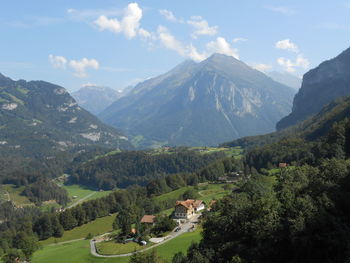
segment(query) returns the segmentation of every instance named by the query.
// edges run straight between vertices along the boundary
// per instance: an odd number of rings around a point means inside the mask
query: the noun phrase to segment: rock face
[[[182,145],[216,145],[221,142],[244,136],[270,132],[274,130],[274,126],[279,119],[290,112],[293,93],[292,89],[274,81],[262,73],[251,68],[242,62],[232,57],[215,54],[206,60],[197,64],[191,61],[186,61],[167,73],[155,78],[150,79],[139,84],[125,96],[108,107],[100,116],[106,123],[122,128],[126,133],[134,136],[134,141],[148,146],[157,144]]]
[[[124,94],[120,91],[118,91],[108,87],[104,87],[96,86],[90,85],[92,86],[85,86],[75,92],[71,94],[80,106],[92,113],[92,114],[97,115],[100,113],[115,101],[120,98]]]
[[[333,59],[323,62],[316,68],[311,70],[304,75],[301,89],[299,90],[294,99],[292,113],[278,122],[277,129],[282,129],[295,124],[306,119],[306,118],[319,112],[323,106],[340,97],[350,95],[350,48],[349,48]]]
[[[97,145],[116,148],[130,148],[131,146],[126,137],[113,128],[102,123],[94,116],[80,107],[64,88],[44,81],[32,81],[28,82],[23,80],[15,81],[0,74],[0,130],[1,136],[0,153],[13,152],[27,156],[36,155],[44,155],[50,152],[66,150],[77,146],[92,145]]]

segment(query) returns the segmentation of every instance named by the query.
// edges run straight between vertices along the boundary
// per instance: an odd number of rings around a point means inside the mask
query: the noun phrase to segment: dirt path
[[[87,199],[96,194],[98,192],[95,192],[91,193],[84,197],[78,200],[74,203],[67,207],[67,209],[71,208],[83,202]]]

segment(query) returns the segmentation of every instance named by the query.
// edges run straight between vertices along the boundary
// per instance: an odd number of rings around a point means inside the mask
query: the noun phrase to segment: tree
[[[195,189],[191,188],[187,190],[182,194],[183,201],[184,200],[191,199],[195,199],[199,197],[199,195],[197,191]]]
[[[165,261],[159,257],[156,250],[154,249],[149,252],[140,253],[136,253],[132,255],[129,261],[129,263],[165,263]]]

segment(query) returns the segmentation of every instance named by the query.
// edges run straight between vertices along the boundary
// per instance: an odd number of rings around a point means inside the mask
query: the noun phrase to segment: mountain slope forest
[[[119,131],[102,123],[94,116],[77,105],[76,101],[72,98],[64,88],[44,81],[23,81],[25,80],[14,81],[0,74],[0,115],[1,129],[0,156],[18,155],[38,158],[49,157],[60,151],[66,151],[76,147],[96,145],[112,148],[130,149],[131,146],[126,137],[122,135]]]

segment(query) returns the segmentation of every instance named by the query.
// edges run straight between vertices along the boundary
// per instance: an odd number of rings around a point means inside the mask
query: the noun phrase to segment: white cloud
[[[265,64],[262,63],[258,64],[254,64],[253,67],[254,68],[257,70],[262,72],[265,73],[271,70],[272,68],[272,66],[268,64]]]
[[[281,57],[277,59],[277,63],[283,67],[287,72],[291,73],[295,72],[297,67],[305,69],[308,69],[310,65],[310,64],[309,60],[304,57],[303,54],[298,54],[296,59],[294,63],[292,60]]]
[[[207,21],[205,20],[200,16],[192,16],[190,20],[187,21],[187,23],[195,28],[195,30],[192,35],[193,38],[195,38],[200,35],[207,35],[212,36],[217,34],[217,31],[218,27],[216,26],[210,27]]]
[[[95,69],[95,70],[99,69],[99,64],[97,60],[93,59],[90,59],[84,58],[78,61],[76,60],[70,60],[69,65],[75,72],[74,75],[80,78],[84,78],[87,77],[86,69],[89,68]]]
[[[236,43],[247,41],[248,39],[240,37],[236,37],[238,38],[235,38],[231,41],[235,44]]]
[[[55,68],[60,69],[66,69],[66,65],[69,65],[70,68],[74,70],[74,74],[76,77],[83,78],[87,77],[86,68],[91,68],[97,70],[99,69],[99,63],[97,60],[84,58],[80,60],[69,60],[66,58],[62,56],[57,56],[50,54],[49,57],[49,61],[51,65]]]
[[[195,47],[191,44],[190,44],[188,48],[187,54],[188,52],[188,57],[189,57],[195,61],[201,61],[207,58],[208,56],[208,54],[204,52],[205,53],[199,53]]]
[[[228,42],[223,37],[219,37],[214,41],[209,42],[206,46],[209,52],[212,53],[219,53],[234,57],[237,59],[239,59],[238,50],[234,48],[232,48]]]
[[[140,28],[139,33],[140,36],[144,38],[148,39],[153,37],[151,33],[146,30],[147,29]]]
[[[107,30],[116,33],[120,33],[122,30],[120,22],[116,19],[108,19],[106,16],[102,15],[95,21],[95,23],[99,28],[101,30]]]
[[[158,26],[158,36],[162,44],[168,49],[175,51],[181,55],[184,56],[186,55],[186,49],[183,44],[179,41],[170,33],[166,27],[162,26]]]
[[[169,32],[167,28],[163,26],[159,26],[158,29],[158,37],[161,42],[167,49],[175,51],[180,55],[186,57],[188,57],[196,61],[200,61],[206,58],[208,54],[204,53],[199,53],[195,47],[191,44],[187,46],[182,43],[182,42],[178,40]]]
[[[292,8],[284,6],[265,6],[265,9],[271,10],[271,11],[279,13],[285,15],[290,16],[295,14],[295,10]]]
[[[49,56],[49,61],[51,65],[55,68],[61,69],[65,69],[66,68],[67,60],[65,57],[61,56],[55,56],[51,54]]]
[[[290,39],[284,39],[286,40],[281,40],[277,42],[276,41],[275,47],[279,49],[282,49],[297,53],[299,52],[299,49],[297,45],[289,40]]]
[[[126,37],[130,39],[136,37],[140,31],[140,21],[142,18],[142,10],[137,3],[130,3],[124,11],[123,17],[120,21],[115,18],[109,18],[105,15],[101,15],[96,21],[95,19],[95,23],[100,30],[107,30],[116,33],[123,33]],[[145,31],[141,31],[144,37]]]
[[[183,19],[179,19],[172,13],[173,12],[165,9],[161,9],[160,11],[159,9],[159,13],[163,16],[169,21],[179,23],[184,23],[184,20]]]

